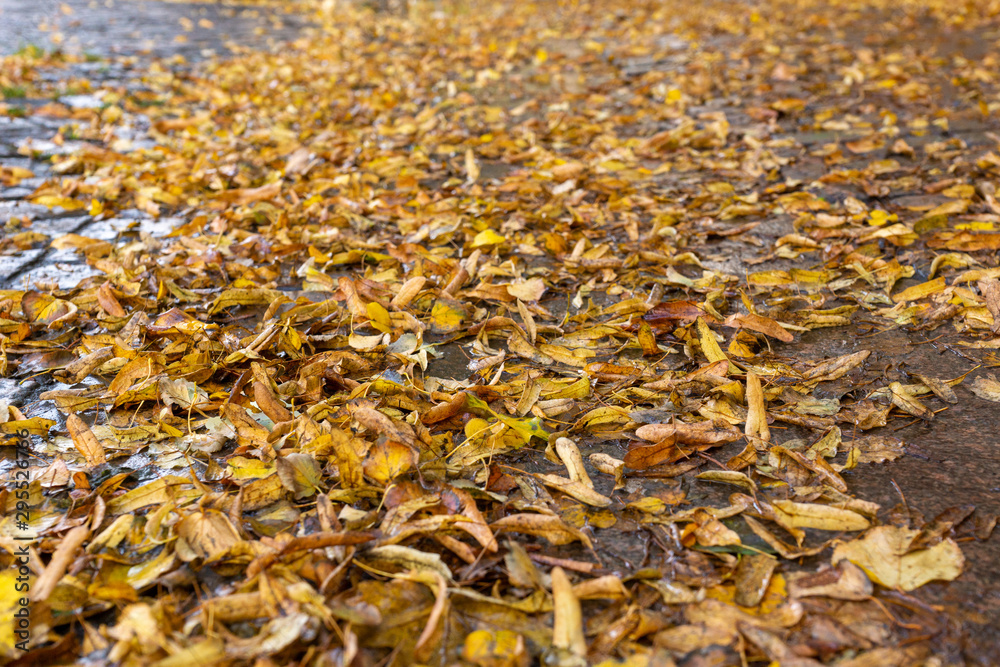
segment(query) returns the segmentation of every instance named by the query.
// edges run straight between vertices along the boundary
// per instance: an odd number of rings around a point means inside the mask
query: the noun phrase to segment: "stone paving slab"
[[[56,84],[71,78],[83,78],[95,85],[119,85],[134,90],[144,88],[141,79],[151,59],[179,57],[188,62],[226,53],[241,46],[277,49],[283,43],[301,36],[309,24],[300,14],[287,14],[279,10],[220,2],[212,4],[137,0],[0,0],[0,56],[29,47],[87,55],[84,61],[39,71],[39,80]],[[6,104],[25,109],[25,116],[0,115],[0,163],[30,170],[35,174],[13,187],[0,188],[0,289],[35,285],[68,289],[95,273],[76,251],[51,249],[48,242],[70,232],[97,239],[112,240],[123,234],[159,236],[169,232],[179,221],[175,219],[153,219],[139,211],[121,211],[115,219],[98,221],[77,211],[54,210],[25,201],[51,175],[50,156],[76,151],[83,143],[69,140],[56,145],[51,138],[72,121],[31,112],[54,99],[17,98],[5,100]],[[94,108],[102,105],[99,95],[72,93],[54,98],[70,108]],[[25,250],[2,242],[6,237],[26,231],[42,233],[49,239]],[[138,127],[122,128],[120,135],[138,148],[148,145],[141,121]]]
[[[215,54],[223,54],[228,50],[227,43],[241,44],[252,43],[255,48],[276,46],[300,33],[308,24],[299,14],[275,14],[272,10],[223,2],[211,3],[161,2],[157,0],[0,0],[0,54],[9,54],[31,45],[46,49],[60,48],[68,52],[99,56],[140,54],[146,52],[159,57],[179,55],[191,61]]]

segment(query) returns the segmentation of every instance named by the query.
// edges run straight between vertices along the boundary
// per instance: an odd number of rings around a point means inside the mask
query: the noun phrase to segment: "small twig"
[[[905,629],[916,630],[920,630],[924,628],[916,624],[905,623],[897,619],[888,609],[883,602],[874,596],[870,596],[868,599],[876,603],[876,604],[890,620],[894,624]]]
[[[548,565],[561,567],[583,573],[588,574],[592,573],[597,566],[592,563],[554,557],[536,553],[529,553],[528,555],[531,560]]]
[[[720,467],[723,471],[729,469],[723,464],[718,461],[714,458],[702,452],[699,451],[695,453],[700,457],[713,463]]]
[[[932,343],[947,335],[947,333],[942,334],[935,338],[911,343],[912,346],[920,345],[925,344]]]
[[[904,495],[895,480],[891,479],[890,481],[892,485],[901,499],[903,505],[906,511],[909,516],[910,511],[909,507]]]

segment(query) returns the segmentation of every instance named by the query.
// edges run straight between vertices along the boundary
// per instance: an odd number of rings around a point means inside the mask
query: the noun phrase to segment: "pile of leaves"
[[[33,661],[88,659],[117,664],[513,665],[658,664],[905,665],[928,657],[937,613],[909,592],[962,573],[960,539],[987,538],[996,520],[963,508],[923,524],[851,494],[851,479],[907,451],[886,425],[926,419],[953,403],[962,377],[886,376],[856,327],[952,330],[971,351],[1000,345],[998,154],[996,145],[970,145],[953,127],[971,127],[995,142],[995,47],[977,63],[904,39],[921,22],[974,37],[997,27],[997,4],[802,2],[664,4],[629,2],[455,4],[398,17],[341,7],[317,15],[323,30],[277,53],[254,52],[188,69],[158,63],[137,86],[101,90],[104,108],[64,113],[84,148],[53,160],[53,175],[30,200],[111,220],[121,212],[179,218],[168,237],[125,232],[112,242],[74,234],[48,238],[17,218],[8,224],[5,253],[43,245],[78,251],[96,273],[71,290],[39,285],[0,293],[0,372],[50,383],[31,406],[2,405],[0,431],[33,434],[31,494]],[[1,572],[0,648],[13,658],[14,569]],[[827,327],[844,351],[829,358],[802,358],[796,351],[803,338]],[[7,491],[0,543],[13,553],[15,495]],[[1000,381],[980,376],[970,388],[981,398],[1000,401]],[[30,175],[2,166],[5,186]]]

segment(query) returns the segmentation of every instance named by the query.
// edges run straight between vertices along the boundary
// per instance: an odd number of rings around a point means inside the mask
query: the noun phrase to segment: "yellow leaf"
[[[88,465],[95,466],[106,462],[104,449],[88,425],[76,414],[71,414],[67,417],[66,425],[75,446],[86,460]]]
[[[608,507],[612,503],[611,499],[597,492],[592,488],[580,481],[567,479],[560,476],[548,474],[539,474],[538,478],[542,483],[584,503],[596,507]]]
[[[27,611],[28,607],[22,607],[19,601],[22,596],[14,592],[18,590],[18,569],[14,568],[5,568],[0,574],[0,584],[5,592],[0,598],[0,656],[7,658],[12,658],[20,651],[14,647],[16,643],[22,641],[14,635],[18,625],[15,614],[22,610]],[[35,576],[29,574],[22,583],[22,590],[26,592],[33,581]]]
[[[795,528],[808,528],[831,531],[850,531],[865,530],[870,526],[870,522],[864,517],[853,511],[830,506],[812,503],[802,503],[785,500],[772,500],[771,505],[782,514],[783,523]]]
[[[373,301],[368,303],[366,309],[371,322],[376,328],[384,333],[389,333],[392,329],[392,323],[391,318],[387,310],[377,302]]]
[[[417,461],[416,452],[405,444],[391,440],[383,440],[372,448],[364,462],[363,467],[365,474],[374,481],[381,484],[387,484],[396,477],[414,467]]]
[[[267,463],[258,459],[237,456],[229,459],[227,466],[230,477],[235,480],[257,479],[267,477],[275,472],[275,465]]]
[[[474,248],[478,248],[488,246],[498,245],[505,242],[506,238],[498,234],[491,229],[487,229],[478,233],[473,239],[471,247]]]
[[[207,562],[211,562],[222,558],[235,546],[241,541],[240,535],[227,516],[218,510],[208,510],[191,512],[174,527],[177,535],[185,540],[190,548],[201,558]]]
[[[180,502],[186,498],[202,496],[202,492],[193,488],[190,479],[169,475],[136,488],[120,496],[116,496],[107,502],[107,510],[110,515],[130,513],[138,509],[152,505],[160,505],[169,501]]]
[[[21,431],[25,431],[30,434],[43,437],[47,437],[49,429],[55,426],[55,420],[47,419],[39,417],[35,417],[27,419],[8,421],[0,424],[0,432],[11,434],[15,434]]]
[[[754,372],[748,371],[746,382],[746,395],[748,410],[745,427],[745,434],[750,438],[758,438],[763,442],[770,442],[770,433],[767,421],[767,416],[764,396],[759,378]]]
[[[546,289],[544,281],[540,278],[533,278],[520,283],[506,285],[507,292],[512,296],[525,302],[537,301],[541,298]]]
[[[480,168],[471,149],[467,149],[465,155],[465,166],[467,177],[467,183],[471,184],[476,182],[478,180],[480,173]]]
[[[920,531],[894,526],[879,526],[868,531],[862,538],[836,546],[831,561],[836,564],[843,560],[847,560],[862,568],[873,581],[888,588],[911,591],[933,580],[952,581],[961,574],[965,560],[960,548],[952,539],[948,538],[929,548],[910,551],[910,547],[919,535]]]
[[[899,303],[921,299],[943,291],[946,286],[945,278],[941,277],[916,285],[912,286],[903,290],[892,297],[894,302]]]
[[[657,344],[655,335],[649,323],[644,319],[640,319],[639,326],[639,330],[637,334],[637,338],[644,356],[650,356],[662,354]]]
[[[30,322],[44,324],[51,328],[56,328],[74,317],[78,310],[77,306],[71,302],[56,298],[50,295],[32,291],[24,293],[21,302],[21,307]]]
[[[263,305],[269,305],[285,295],[278,290],[264,289],[252,289],[238,288],[227,290],[217,297],[208,310],[209,316],[232,306]]]
[[[748,274],[748,280],[749,284],[754,286],[767,287],[787,285],[794,282],[791,276],[788,272],[780,270],[768,270]]]
[[[890,222],[894,222],[898,221],[898,216],[895,214],[890,214],[883,210],[879,209],[875,209],[869,213],[868,222],[871,225],[880,227],[885,225]]]
[[[322,488],[322,474],[316,460],[310,453],[293,453],[286,456],[277,458],[275,462],[278,475],[286,489],[292,492],[296,499],[310,497]]]
[[[884,239],[897,246],[909,246],[920,237],[911,229],[901,222],[887,227],[880,228],[859,239],[863,242],[867,242],[880,239]]]
[[[464,644],[462,657],[478,667],[516,667],[529,663],[529,657],[526,651],[523,637],[517,633],[506,630],[476,630],[467,636]]]
[[[459,329],[465,318],[465,312],[462,310],[449,304],[441,300],[437,300],[433,306],[430,318],[430,323],[433,331],[437,333],[450,333]]]
[[[567,575],[562,568],[557,566],[551,571],[551,579],[554,613],[553,636],[552,643],[555,648],[565,650],[579,659],[583,659],[587,652],[587,645],[584,634],[582,611],[580,602],[575,593]]]
[[[531,438],[536,437],[542,439],[547,439],[549,434],[542,426],[537,416],[529,419],[512,417],[500,414],[492,410],[488,404],[469,392],[466,399],[468,407],[480,410],[485,410],[492,414],[513,431],[523,440],[524,444],[530,443]]]
[[[1000,402],[1000,383],[994,374],[989,374],[988,377],[977,377],[970,386],[970,390],[978,397],[987,400],[995,402]]]
[[[647,497],[627,503],[626,507],[648,514],[661,514],[666,511],[667,506],[666,502],[661,499],[653,497]]]
[[[60,207],[67,211],[71,211],[86,208],[86,204],[71,198],[58,195],[40,195],[29,199],[32,202],[44,206],[50,209]]]
[[[697,317],[697,323],[699,338],[703,353],[710,362],[716,362],[729,359],[722,350],[712,331],[702,317]]]
[[[543,537],[554,545],[564,545],[578,540],[590,549],[593,545],[587,535],[578,529],[563,522],[560,517],[552,515],[520,513],[505,516],[491,524],[491,528],[495,531],[515,532],[529,534]]]
[[[954,199],[954,200],[946,202],[932,209],[925,214],[925,218],[928,218],[940,215],[955,215],[965,213],[969,206],[969,201],[965,199]]]

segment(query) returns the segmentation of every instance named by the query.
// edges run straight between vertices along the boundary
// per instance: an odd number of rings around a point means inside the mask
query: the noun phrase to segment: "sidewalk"
[[[519,665],[546,658],[562,665],[842,664],[990,664],[1000,643],[1000,553],[991,534],[1000,506],[998,354],[1000,102],[994,69],[1000,24],[986,3],[701,3],[450,3],[439,16],[416,4],[409,19],[333,6],[322,29],[282,4],[0,1],[4,97],[0,105],[0,331],[4,332],[1,424],[31,426],[38,551],[49,554],[78,526],[92,533],[44,577],[66,597],[37,628],[72,628],[62,654],[101,660],[158,661],[166,644],[212,661],[300,660],[315,646],[329,665],[361,653],[369,663]],[[144,618],[170,618],[154,640],[140,639]],[[176,609],[152,599],[151,592],[176,590]],[[840,582],[813,595],[810,577]],[[871,546],[887,534],[903,546]],[[55,650],[36,634],[34,651]]]

